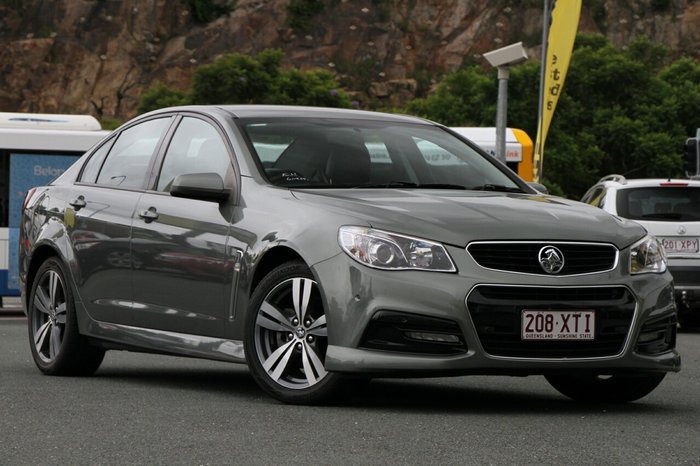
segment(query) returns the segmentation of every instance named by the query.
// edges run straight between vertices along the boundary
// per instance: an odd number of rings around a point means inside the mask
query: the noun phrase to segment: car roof
[[[412,116],[350,109],[317,107],[270,105],[193,105],[165,108],[149,113],[149,115],[170,112],[187,112],[208,113],[208,114],[225,112],[236,118],[296,117],[353,119],[391,121],[429,125],[436,125],[431,121]]]
[[[659,186],[668,187],[678,186],[679,187],[687,186],[694,187],[700,187],[700,180],[669,178],[657,178],[635,179],[626,179],[623,177],[618,177],[612,178],[608,177],[604,177],[597,183],[609,187],[614,187],[618,189],[624,189],[640,187],[655,187]]]

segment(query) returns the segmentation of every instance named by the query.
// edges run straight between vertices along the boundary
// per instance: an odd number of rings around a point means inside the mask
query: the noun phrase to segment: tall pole
[[[496,158],[501,162],[506,163],[506,137],[507,115],[508,86],[509,72],[509,66],[500,66],[497,68],[498,74],[498,92],[497,101],[496,124]]]

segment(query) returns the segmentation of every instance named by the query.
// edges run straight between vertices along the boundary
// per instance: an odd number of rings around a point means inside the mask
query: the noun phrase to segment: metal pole
[[[506,164],[506,137],[507,115],[508,84],[509,74],[509,67],[503,66],[497,68],[498,72],[498,92],[497,103],[496,126],[496,158]]]

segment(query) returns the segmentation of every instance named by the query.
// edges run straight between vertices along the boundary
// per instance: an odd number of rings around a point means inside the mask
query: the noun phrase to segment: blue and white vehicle
[[[0,297],[11,296],[19,296],[17,269],[18,234],[22,203],[28,188],[44,184],[60,175],[87,150],[110,132],[102,130],[98,120],[88,115],[65,115],[14,113],[0,113]]]

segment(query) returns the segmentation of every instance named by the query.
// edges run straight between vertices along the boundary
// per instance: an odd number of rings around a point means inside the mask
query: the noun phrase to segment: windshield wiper
[[[466,190],[467,187],[460,185],[444,183],[424,183],[417,186],[421,188],[434,189],[453,189]]]
[[[525,192],[521,188],[517,187],[508,187],[503,185],[491,184],[483,184],[485,185],[480,185],[469,188],[472,190],[493,191],[500,192],[506,192],[521,193]]]
[[[450,189],[467,190],[465,186],[455,184],[439,183],[417,183],[406,181],[391,181],[384,183],[376,183],[357,185],[353,187],[353,189],[374,188],[408,188],[431,189]]]

